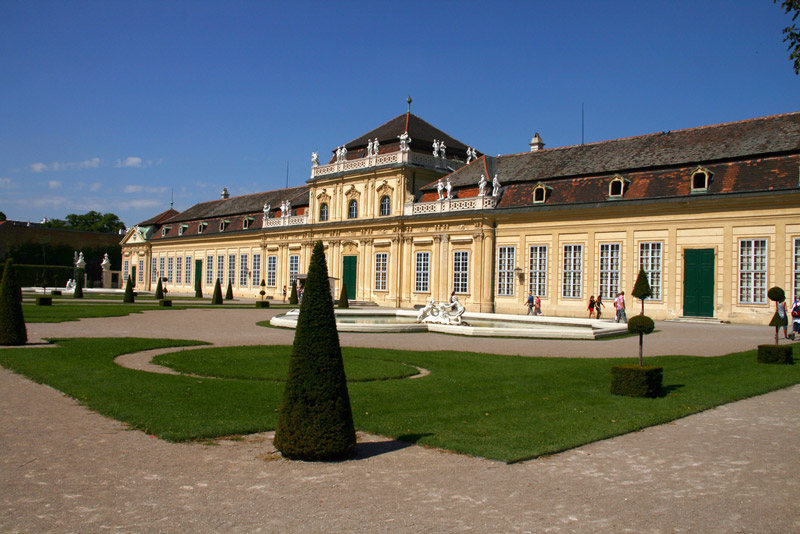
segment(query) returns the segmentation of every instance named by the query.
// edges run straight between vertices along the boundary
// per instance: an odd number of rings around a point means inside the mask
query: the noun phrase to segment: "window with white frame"
[[[741,239],[739,243],[739,303],[750,304],[766,304],[767,269],[767,239]]]
[[[388,253],[375,253],[375,291],[387,291],[388,258]]]
[[[225,255],[217,255],[217,278],[221,284],[224,280]]]
[[[186,256],[185,263],[185,284],[189,286],[192,282],[192,256]]]
[[[300,255],[289,255],[289,283],[290,287],[296,280],[299,273],[299,261]]]
[[[562,293],[562,297],[567,298],[581,298],[582,282],[582,259],[583,245],[578,244],[576,245],[563,245]]]
[[[354,200],[350,200],[348,207],[348,218],[353,219],[358,218],[358,204],[357,200],[353,199]]]
[[[268,256],[266,285],[269,287],[276,287],[277,283],[276,275],[277,269],[277,256],[272,255]]]
[[[129,260],[124,260],[123,263],[123,277],[126,282],[129,276]]]
[[[322,222],[328,221],[329,215],[329,211],[328,204],[323,202],[320,206],[320,213],[319,220]]]
[[[651,300],[661,300],[662,290],[662,256],[663,246],[662,242],[641,242],[639,248],[639,265],[645,272],[652,292]]]
[[[383,196],[380,200],[380,216],[386,216],[390,215],[391,208],[390,203],[390,196]]]
[[[182,280],[182,276],[183,272],[182,268],[183,266],[183,258],[181,257],[177,257],[176,259],[175,276],[175,280],[177,284],[180,284]]]
[[[455,251],[453,258],[453,289],[455,293],[464,294],[468,293],[469,263],[469,251]]]
[[[614,299],[620,291],[620,263],[621,245],[617,243],[601,244],[600,249],[599,276],[599,294],[604,298]]]
[[[160,256],[159,261],[158,277],[163,278],[165,275],[165,258]]]
[[[547,275],[548,247],[545,245],[532,245],[529,250],[529,291],[535,295],[542,297],[546,297],[547,293]]]
[[[155,283],[157,279],[158,274],[157,271],[157,260],[154,256],[151,261],[151,283]]]
[[[498,279],[497,296],[512,296],[515,294],[514,285],[514,272],[516,251],[516,247],[510,246],[501,246],[498,250]]]
[[[794,238],[793,255],[793,288],[792,301],[796,298],[800,297],[800,238]]]
[[[232,254],[228,256],[228,281],[231,286],[235,285],[236,259],[236,255]]]
[[[213,256],[209,255],[206,260],[206,285],[210,285],[214,283],[213,270]]]
[[[253,255],[252,278],[252,282],[254,286],[260,286],[261,280],[261,253],[254,253]]]
[[[138,282],[143,283],[144,277],[144,260],[139,260]]]
[[[430,254],[429,252],[416,252],[416,259],[415,282],[415,292],[429,292],[429,276]]]
[[[167,282],[172,284],[173,280],[174,262],[174,258],[172,257],[168,257],[167,260]]]
[[[247,286],[248,262],[249,259],[248,254],[240,254],[240,270],[239,285],[245,287]]]

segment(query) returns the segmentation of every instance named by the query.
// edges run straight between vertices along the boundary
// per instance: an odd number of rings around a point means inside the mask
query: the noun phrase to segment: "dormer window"
[[[164,237],[165,237],[169,229],[169,227],[163,227],[161,232],[161,236]]]
[[[243,229],[249,229],[250,224],[254,219],[255,218],[249,217],[244,217],[243,222]]]
[[[707,193],[713,173],[702,167],[698,167],[692,172],[691,179],[691,193]]]
[[[220,223],[220,228],[219,226],[220,231],[224,231],[226,229],[230,222],[229,220],[221,220]]]
[[[186,225],[180,225],[179,228],[178,233],[179,231],[179,236],[182,236],[184,232],[187,227]]]
[[[609,183],[609,187],[608,194],[609,199],[619,198],[623,197],[627,189],[629,182],[630,181],[618,175],[615,175]]]
[[[533,193],[533,203],[538,204],[545,203],[550,192],[552,188],[541,183],[538,183],[535,187]]]
[[[198,224],[198,234],[202,234],[206,225],[208,224],[203,222]]]

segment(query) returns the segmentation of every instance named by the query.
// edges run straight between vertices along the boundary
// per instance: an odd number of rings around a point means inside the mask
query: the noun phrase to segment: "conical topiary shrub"
[[[322,241],[315,244],[311,258],[290,361],[288,374],[273,445],[287,458],[306,460],[325,460],[344,456],[355,446],[356,438],[335,319]]]
[[[652,296],[652,290],[650,285],[644,268],[640,268],[632,293],[632,296],[642,301],[642,310],[641,315],[644,315],[644,301],[648,298]]]
[[[346,284],[343,282],[341,291],[340,296],[338,302],[338,308],[349,308],[349,302],[348,300]]]
[[[75,282],[75,287],[73,295],[73,298],[78,299],[82,299],[84,295],[83,294],[83,285],[84,271],[81,269],[77,269],[77,276]]]
[[[156,289],[154,298],[157,300],[161,300],[164,299],[164,294],[161,277],[159,277]]]
[[[213,294],[211,301],[211,305],[219,305],[223,304],[222,294],[220,280],[216,278]]]
[[[230,280],[228,280],[228,282],[225,296],[225,300],[233,300],[233,298],[232,285]]]
[[[123,302],[126,303],[134,303],[133,284],[130,275],[127,280],[124,297]]]
[[[294,305],[298,304],[298,300],[297,287],[296,281],[292,282],[292,287],[290,296],[289,303]]]
[[[201,298],[203,297],[201,281],[199,276],[198,275],[195,279],[195,298]]]
[[[21,288],[18,283],[11,258],[6,261],[0,286],[0,345],[24,345],[27,341],[27,333],[22,306]]]

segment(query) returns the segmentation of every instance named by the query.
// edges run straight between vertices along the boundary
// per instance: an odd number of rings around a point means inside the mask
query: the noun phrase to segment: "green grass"
[[[663,365],[666,395],[658,399],[637,399],[610,395],[610,366],[626,360],[537,358],[443,351],[422,352],[363,349],[358,358],[368,354],[371,361],[399,362],[428,369],[432,373],[424,378],[349,383],[356,429],[472,455],[512,462],[560,451],[683,417],[718,405],[800,383],[800,365],[757,365],[755,350],[711,358],[676,356],[647,358],[648,365]],[[232,370],[254,379],[211,379],[153,374],[122,368],[112,362],[117,354],[160,347],[199,344],[193,341],[126,339],[66,339],[51,348],[0,349],[0,364],[66,393],[92,409],[167,440],[189,440],[275,429],[284,384],[263,379],[280,375],[275,369],[268,371],[249,361],[282,349],[240,347],[186,352],[180,359],[188,372],[214,368],[225,354]]]
[[[146,310],[169,310],[186,309],[185,307],[175,306],[168,308],[159,307],[158,301],[151,300],[127,304],[123,304],[120,299],[119,303],[81,302],[70,302],[54,301],[53,306],[39,306],[25,302],[23,304],[23,312],[26,323],[54,323],[70,321],[76,321],[82,318],[115,317],[128,315],[134,313],[139,313]]]

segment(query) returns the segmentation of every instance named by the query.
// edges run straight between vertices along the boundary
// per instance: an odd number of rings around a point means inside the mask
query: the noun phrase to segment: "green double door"
[[[357,261],[357,256],[343,256],[343,261],[342,280],[346,287],[347,291],[347,296],[349,300],[354,300],[356,296],[356,283]]]
[[[683,300],[684,304],[683,315],[694,317],[714,317],[714,289],[715,285],[714,268],[715,258],[714,249],[684,249],[684,291]]]

